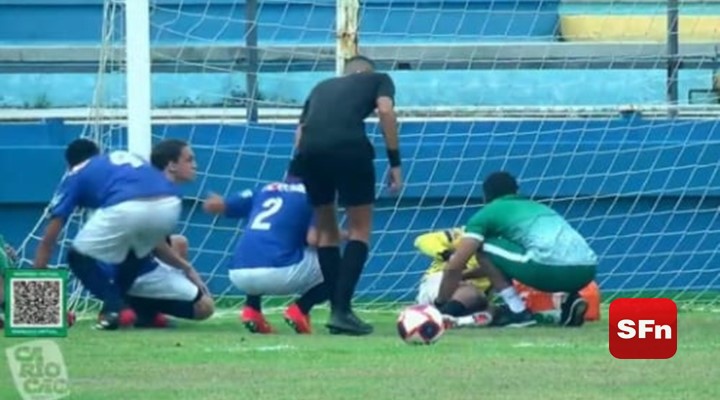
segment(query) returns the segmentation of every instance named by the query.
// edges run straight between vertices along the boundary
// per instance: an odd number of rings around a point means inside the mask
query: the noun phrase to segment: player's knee
[[[171,245],[174,250],[184,259],[188,259],[189,243],[188,239],[184,235],[176,234],[171,236]]]
[[[453,295],[451,299],[462,303],[468,311],[473,312],[482,311],[488,308],[488,302],[486,297],[475,287],[469,284],[461,284]]]
[[[348,217],[348,232],[350,240],[354,240],[368,242],[370,236],[372,225],[372,205],[362,205],[364,206],[349,207],[347,211]]]
[[[211,317],[214,313],[215,307],[213,299],[210,296],[204,295],[194,303],[194,320],[205,320]]]
[[[335,246],[339,245],[341,238],[337,222],[336,213],[334,205],[330,205],[326,206],[315,207],[315,223],[317,235],[317,243],[318,247]]]

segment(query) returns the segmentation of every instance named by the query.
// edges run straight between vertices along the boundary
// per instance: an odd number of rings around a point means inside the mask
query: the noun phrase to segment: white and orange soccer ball
[[[423,344],[428,345],[436,342],[443,334],[445,330],[442,315],[435,307],[427,305],[416,305],[405,308],[398,317],[397,326],[398,333],[402,340],[409,344]]]

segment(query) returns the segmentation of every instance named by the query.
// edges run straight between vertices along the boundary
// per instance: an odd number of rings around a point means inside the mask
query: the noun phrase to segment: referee
[[[325,80],[315,86],[305,102],[296,134],[296,143],[304,182],[309,200],[313,207],[318,238],[318,258],[328,291],[332,311],[327,326],[332,334],[365,335],[373,333],[373,327],[353,314],[351,301],[368,256],[376,180],[374,164],[375,151],[365,132],[364,121],[376,108],[384,135],[390,167],[390,190],[398,190],[402,182],[398,144],[397,120],[394,110],[395,86],[389,75],[374,71],[374,61],[362,56],[356,56],[346,61],[344,76]],[[337,219],[336,199],[346,209],[349,239],[342,256],[340,250],[340,232]]]

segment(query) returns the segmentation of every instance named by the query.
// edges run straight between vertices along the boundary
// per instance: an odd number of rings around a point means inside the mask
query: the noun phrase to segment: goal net
[[[709,97],[712,72],[701,66],[682,74],[677,108],[665,106],[664,38],[651,23],[642,37],[596,37],[576,19],[558,19],[558,2],[540,1],[526,7],[523,2],[485,1],[404,1],[370,0],[365,2],[313,0],[291,2],[239,0],[153,0],[150,9],[152,73],[148,80],[129,83],[152,88],[152,141],[173,137],[190,141],[198,157],[198,181],[185,189],[185,212],[179,231],[190,240],[191,260],[221,304],[233,307],[242,303],[242,294],[231,286],[227,272],[229,257],[243,229],[237,222],[204,215],[199,201],[210,191],[226,195],[282,178],[289,161],[299,107],[313,84],[336,73],[336,50],[352,55],[356,30],[352,13],[359,15],[360,51],[376,59],[381,69],[391,70],[396,83],[406,186],[397,197],[383,191],[387,161],[378,157],[378,197],[372,237],[371,256],[357,291],[357,301],[371,308],[391,308],[414,301],[419,281],[431,260],[414,249],[414,238],[426,232],[460,226],[482,205],[481,182],[488,173],[504,168],[519,177],[522,193],[552,205],[586,236],[601,259],[597,281],[605,295],[672,297],[686,306],[717,306],[720,290],[720,162],[720,131],[715,107],[687,105],[691,88],[703,88]],[[88,115],[78,117],[76,123],[86,123],[85,135],[99,139],[106,148],[126,148],[128,116],[141,111],[126,107],[126,68],[136,54],[126,50],[126,16],[122,2],[106,1],[94,105]],[[55,263],[62,266],[64,250],[82,219],[77,215],[70,223]],[[42,222],[23,246],[23,257],[30,258],[42,230]],[[709,47],[697,43],[684,47],[688,57],[705,55]],[[367,126],[375,144],[383,142],[374,119]],[[88,296],[78,288],[74,303],[84,308]],[[562,42],[557,39],[557,25],[567,34]],[[286,299],[266,299],[278,305]],[[337,24],[338,6],[344,9]]]

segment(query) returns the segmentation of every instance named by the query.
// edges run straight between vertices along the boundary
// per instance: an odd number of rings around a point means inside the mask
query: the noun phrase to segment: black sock
[[[337,286],[332,299],[337,305],[339,311],[344,312],[351,310],[351,304],[357,284],[364,268],[368,255],[368,245],[364,242],[356,240],[350,240],[345,248],[339,273],[337,282]]]
[[[443,314],[448,315],[455,317],[463,316],[469,314],[466,306],[460,302],[455,300],[451,300],[444,304],[439,311]]]
[[[259,312],[263,311],[262,310],[262,297],[259,295],[247,295],[246,298],[245,306],[246,306],[250,307]]]
[[[309,290],[300,297],[296,302],[296,303],[302,312],[307,315],[311,311],[314,306],[323,302],[328,299],[328,294],[326,285],[324,283],[320,283]]]
[[[334,295],[336,291],[338,278],[342,260],[339,247],[335,246],[329,247],[320,247],[317,249],[318,259],[322,273],[324,282],[329,300],[331,301],[331,307],[333,307]]]

